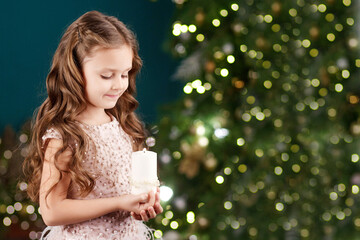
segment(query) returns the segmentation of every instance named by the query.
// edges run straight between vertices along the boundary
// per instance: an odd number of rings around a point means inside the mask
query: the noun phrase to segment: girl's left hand
[[[163,212],[163,209],[160,204],[160,190],[158,187],[157,190],[155,197],[155,201],[154,205],[149,207],[145,210],[143,210],[138,214],[131,212],[132,217],[137,220],[148,221],[148,220],[157,217],[155,216]]]

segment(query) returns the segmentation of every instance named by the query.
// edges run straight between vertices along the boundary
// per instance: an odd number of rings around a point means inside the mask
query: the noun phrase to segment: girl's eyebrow
[[[110,68],[106,67],[101,70],[108,70],[113,72],[117,72],[118,70],[119,69]],[[123,73],[125,71],[129,71],[133,68],[131,67],[133,66],[129,67],[124,70],[123,69]]]

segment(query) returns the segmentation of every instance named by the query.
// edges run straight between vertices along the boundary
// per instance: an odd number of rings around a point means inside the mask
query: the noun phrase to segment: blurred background
[[[199,240],[216,239],[351,239],[360,239],[360,161],[360,121],[359,116],[360,78],[360,4],[358,0],[243,0],[193,0],[153,1],[140,0],[136,1],[84,1],[44,4],[29,2],[3,3],[0,11],[1,83],[0,93],[1,127],[0,156],[0,239],[37,239],[44,226],[37,206],[27,200],[25,195],[26,183],[19,180],[21,164],[29,137],[29,121],[35,109],[46,97],[44,83],[53,53],[66,26],[86,11],[97,10],[116,16],[136,32],[140,45],[140,55],[144,60],[144,68],[138,79],[139,113],[151,134],[146,143],[159,155],[159,176],[162,182],[161,195],[164,212],[148,224],[155,229],[154,238]]]

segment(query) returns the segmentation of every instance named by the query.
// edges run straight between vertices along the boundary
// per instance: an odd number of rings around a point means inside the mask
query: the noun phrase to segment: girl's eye
[[[128,78],[128,75],[123,75],[120,77],[124,78]]]
[[[111,75],[101,75],[101,78],[105,79],[109,79],[113,76]]]

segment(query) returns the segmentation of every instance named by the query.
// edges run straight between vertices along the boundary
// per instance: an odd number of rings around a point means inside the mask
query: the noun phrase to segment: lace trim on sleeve
[[[47,129],[45,133],[42,137],[43,144],[44,146],[44,142],[45,143],[47,139],[62,139],[62,137],[60,133],[56,130],[54,128],[51,128]]]

